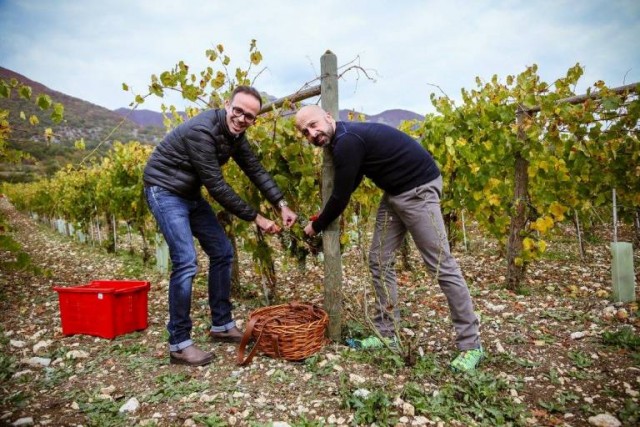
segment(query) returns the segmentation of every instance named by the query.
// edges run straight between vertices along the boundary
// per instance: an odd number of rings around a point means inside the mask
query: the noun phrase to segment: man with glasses
[[[202,185],[221,207],[242,220],[255,222],[264,233],[276,233],[280,229],[275,222],[263,216],[239,196],[223,177],[222,167],[231,157],[271,204],[280,210],[284,226],[289,228],[296,221],[297,215],[289,209],[281,191],[253,153],[245,136],[246,129],[254,123],[262,105],[261,95],[254,87],[237,86],[223,108],[204,111],[171,131],[156,148],[148,160],[144,172],[145,195],[148,204],[168,245],[172,266],[169,284],[169,319],[168,323],[170,363],[194,366],[206,365],[212,361],[214,355],[195,346],[191,338],[192,321],[190,316],[192,283],[197,270],[196,252],[193,237],[197,239],[209,258],[208,293],[212,324],[209,334],[213,341],[239,342],[243,336],[232,317],[232,305],[230,301],[231,272],[233,253],[231,244],[210,205],[201,195]]]
[[[456,344],[461,353],[450,364],[455,371],[470,371],[475,369],[484,357],[479,334],[479,324],[466,283],[457,262],[450,251],[440,207],[440,197],[442,190],[442,179],[440,171],[430,153],[411,137],[392,127],[375,123],[338,122],[319,106],[310,105],[302,108],[296,113],[296,127],[310,143],[318,147],[327,147],[333,154],[335,184],[331,195],[317,219],[307,224],[303,231],[311,237],[327,228],[346,208],[352,193],[366,176],[385,192],[378,209],[369,256],[369,265],[377,297],[374,323],[382,340],[376,335],[360,340],[348,340],[349,345],[358,348],[380,348],[386,345],[393,345],[399,318],[397,284],[394,266],[395,252],[409,231],[428,269],[434,273],[447,300],[456,334]]]

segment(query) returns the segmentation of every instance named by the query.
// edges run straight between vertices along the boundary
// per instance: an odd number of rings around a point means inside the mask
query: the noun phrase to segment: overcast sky
[[[319,75],[321,55],[329,48],[337,55],[339,67],[355,60],[375,81],[351,70],[340,82],[340,107],[376,114],[397,107],[423,114],[434,111],[428,97],[438,86],[452,98],[459,99],[460,88],[475,88],[475,76],[487,81],[496,73],[501,80],[524,71],[529,64],[538,64],[541,77],[549,83],[565,74],[568,68],[579,62],[586,70],[576,91],[580,92],[600,79],[612,87],[640,81],[640,0],[403,0],[387,1],[365,0],[241,0],[237,1],[207,0],[0,0],[0,65],[54,89],[111,109],[129,106],[132,95],[122,90],[123,82],[144,93],[151,76],[172,68],[181,59],[196,72],[209,65],[204,52],[218,44],[224,45],[233,67],[247,65],[249,44],[255,38],[264,60],[258,69],[265,68],[255,83],[258,89],[278,97],[288,95]],[[144,108],[159,110],[160,100],[146,102]]]

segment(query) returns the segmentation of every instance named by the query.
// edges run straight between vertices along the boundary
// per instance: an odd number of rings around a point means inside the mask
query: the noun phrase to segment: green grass
[[[155,379],[157,388],[146,394],[142,400],[149,403],[155,403],[173,401],[179,401],[182,397],[186,397],[193,393],[197,393],[202,392],[208,389],[210,384],[192,379],[187,373],[181,372],[174,373],[169,372],[158,375]]]
[[[0,355],[0,380],[3,381],[8,379],[12,377],[17,370],[17,362],[15,358],[3,352]]]
[[[593,364],[593,359],[587,354],[583,352],[579,351],[574,352],[570,351],[568,354],[569,358],[577,368],[582,369],[589,367]]]
[[[47,271],[40,268],[32,264],[29,254],[23,251],[20,244],[14,240],[11,236],[3,234],[4,235],[0,235],[0,249],[11,253],[15,258],[9,261],[0,261],[0,270],[11,271],[27,271],[39,276],[46,276],[51,274]]]
[[[538,405],[552,413],[563,413],[569,411],[568,404],[580,402],[580,397],[574,393],[570,391],[561,391],[554,394],[553,399],[547,401],[540,399],[538,401]]]
[[[526,407],[522,404],[515,403],[509,396],[509,389],[520,386],[507,383],[504,379],[482,371],[477,371],[473,373],[456,375],[452,380],[441,385],[439,389],[435,391],[426,389],[416,382],[408,383],[404,388],[401,397],[415,407],[416,413],[424,415],[435,421],[439,420],[447,422],[455,420],[465,425],[495,426],[500,425],[509,425],[522,426],[526,425],[525,419],[527,416]]]
[[[362,389],[355,389],[350,385],[346,376],[342,375],[340,379],[339,393],[341,397],[343,407],[354,411],[353,418],[354,425],[370,425],[374,423],[377,425],[393,425],[397,422],[398,416],[397,411],[392,402],[393,400],[386,390],[380,388],[370,391],[366,395],[362,393]]]
[[[624,348],[632,350],[640,349],[640,335],[636,334],[632,328],[627,326],[616,332],[607,332],[603,333],[602,337],[604,345],[613,346]]]
[[[97,398],[97,396],[85,395],[83,400],[77,401],[81,412],[87,416],[89,426],[117,427],[130,425],[130,420],[127,419],[126,415],[119,413],[119,408],[123,403],[110,400]]]
[[[208,415],[198,415],[193,417],[193,419],[198,425],[202,425],[208,427],[224,427],[229,426],[227,422],[217,414],[210,414]]]
[[[398,353],[385,348],[384,349],[368,350],[355,350],[349,349],[342,352],[342,355],[345,360],[349,360],[367,364],[375,367],[383,373],[395,374],[406,366],[404,357]]]
[[[325,423],[321,421],[317,420],[310,420],[303,416],[303,417],[300,418],[296,420],[290,422],[291,427],[321,427],[325,425]]]
[[[640,425],[640,404],[629,398],[625,400],[624,407],[620,410],[618,414],[618,418],[623,422],[623,425]]]
[[[21,250],[21,245],[17,242],[10,236],[5,234],[1,235],[0,236],[0,250],[4,250],[6,251],[15,253]]]

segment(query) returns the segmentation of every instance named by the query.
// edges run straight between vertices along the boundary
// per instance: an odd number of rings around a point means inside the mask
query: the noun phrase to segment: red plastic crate
[[[110,339],[131,332],[145,329],[147,325],[147,315],[148,291],[151,283],[144,281],[117,281],[102,280],[89,282],[89,284],[75,287],[53,287],[54,291],[58,292],[63,335],[83,334],[92,335]]]

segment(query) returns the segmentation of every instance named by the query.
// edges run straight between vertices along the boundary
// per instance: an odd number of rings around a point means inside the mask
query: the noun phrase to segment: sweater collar
[[[334,134],[329,143],[329,147],[332,151],[335,146],[336,142],[336,140],[342,135],[347,132],[347,130],[344,122],[340,121],[336,121]]]

